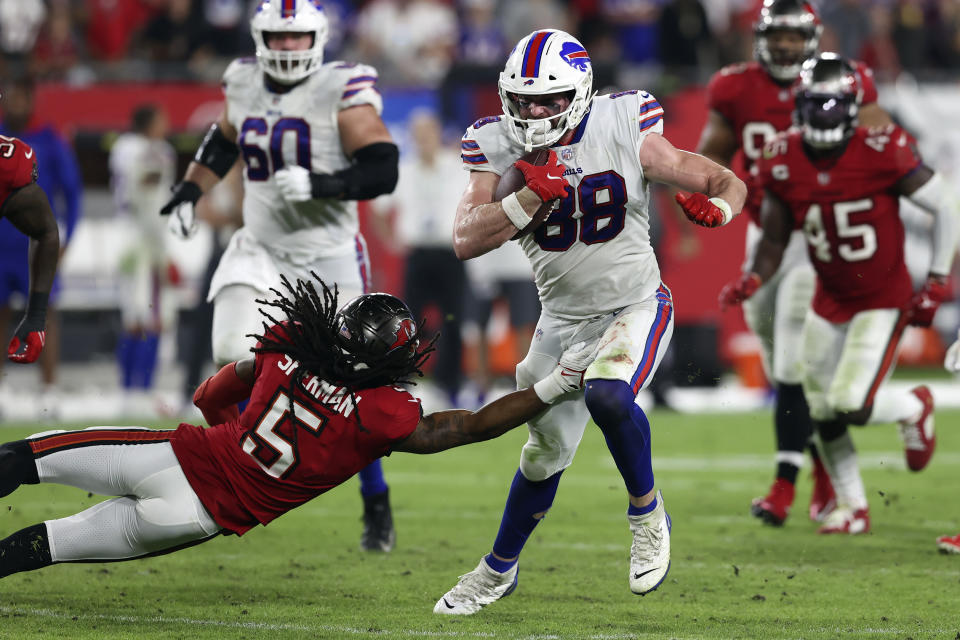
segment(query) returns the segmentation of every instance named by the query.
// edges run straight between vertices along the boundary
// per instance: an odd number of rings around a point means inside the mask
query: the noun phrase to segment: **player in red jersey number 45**
[[[380,293],[358,296],[337,311],[336,292],[299,280],[295,288],[284,278],[287,293],[266,304],[284,312],[282,323],[269,316],[252,357],[226,366],[199,387],[193,399],[211,425],[210,429],[182,423],[176,431],[122,427],[46,432],[0,446],[0,497],[24,484],[59,483],[114,497],[75,515],[29,526],[0,541],[0,577],[64,562],[127,560],[166,553],[202,542],[222,533],[241,535],[258,524],[265,524],[349,479],[375,459],[395,451],[426,454],[496,437],[542,413],[552,401],[580,388],[585,367],[595,356],[590,349],[575,345],[566,351],[559,366],[536,384],[498,399],[477,411],[453,410],[423,415],[420,402],[405,389],[433,349],[433,341],[421,345],[418,326],[403,301]],[[249,405],[238,415],[236,403],[249,397]]]
[[[837,508],[826,518],[819,532],[856,534],[870,530],[866,495],[847,425],[898,422],[910,470],[924,469],[934,451],[933,398],[925,385],[904,392],[880,388],[892,371],[901,335],[907,325],[929,326],[938,305],[947,297],[945,280],[952,263],[957,229],[956,204],[942,178],[921,162],[912,137],[896,125],[872,129],[856,126],[860,91],[854,66],[836,55],[824,53],[804,64],[795,104],[798,128],[768,143],[758,164],[758,179],[766,191],[761,212],[763,235],[754,261],[737,285],[726,292],[725,303],[741,303],[776,272],[794,228],[802,229],[817,278],[811,310],[807,313],[802,336],[802,385],[820,441],[823,458],[837,495]],[[934,216],[932,263],[925,287],[914,295],[904,259],[904,230],[899,214],[899,196],[904,196]]]

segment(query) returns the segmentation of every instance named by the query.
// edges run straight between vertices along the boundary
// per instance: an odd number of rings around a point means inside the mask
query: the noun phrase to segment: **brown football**
[[[518,191],[526,185],[524,177],[520,170],[511,165],[502,175],[495,191],[494,200],[498,202],[510,194]],[[511,239],[517,239],[535,230],[548,218],[553,209],[555,201],[543,203],[525,227],[517,231]],[[522,160],[538,166],[545,164],[549,157],[549,149],[535,149],[517,159]]]

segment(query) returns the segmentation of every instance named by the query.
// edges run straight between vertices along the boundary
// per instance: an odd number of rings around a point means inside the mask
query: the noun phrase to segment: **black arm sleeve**
[[[197,163],[205,166],[214,172],[218,177],[223,178],[234,164],[239,154],[239,149],[236,143],[223,135],[218,123],[214,123],[209,129],[195,155],[194,159]]]
[[[397,184],[399,151],[394,143],[379,142],[362,147],[355,152],[352,166],[332,174],[311,174],[312,194],[314,198],[334,198],[344,200],[367,200],[393,191]]]

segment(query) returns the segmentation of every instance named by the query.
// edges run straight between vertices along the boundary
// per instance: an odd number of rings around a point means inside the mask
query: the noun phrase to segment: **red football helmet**
[[[822,31],[822,25],[818,16],[811,4],[802,0],[764,0],[759,16],[754,25],[754,55],[772,77],[778,81],[786,83],[792,82],[798,77],[803,63],[815,54]],[[784,32],[798,33],[803,40],[795,45],[773,36]]]

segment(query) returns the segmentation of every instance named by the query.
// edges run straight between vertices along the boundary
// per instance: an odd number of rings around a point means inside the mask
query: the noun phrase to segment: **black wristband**
[[[30,291],[24,317],[34,327],[38,322],[40,327],[44,327],[46,313],[48,305],[49,292]]]
[[[337,175],[310,173],[311,189],[311,195],[317,199],[330,199],[328,198],[341,199],[344,197],[346,190],[346,181],[341,177]]]

